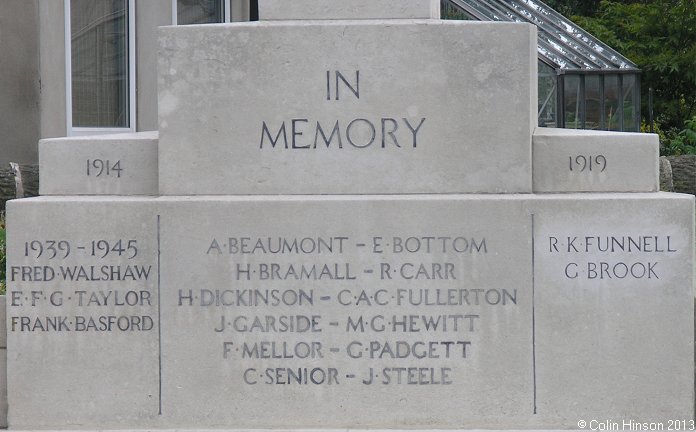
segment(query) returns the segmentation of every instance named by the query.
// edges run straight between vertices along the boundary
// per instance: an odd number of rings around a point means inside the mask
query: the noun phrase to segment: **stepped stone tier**
[[[463,23],[434,20],[396,20],[385,26],[385,21],[346,21],[266,22],[229,26],[172,27],[161,30],[159,103],[160,125],[160,192],[165,195],[252,194],[531,192],[531,137],[536,119],[536,29],[528,24]],[[256,54],[239,57],[240,47]],[[205,145],[190,146],[198,139]]]
[[[694,197],[658,192],[658,143],[656,135],[536,129],[536,31],[531,25],[438,21],[430,0],[391,1],[259,1],[261,23],[171,27],[160,30],[160,131],[108,137],[52,139],[41,142],[42,197],[8,203],[7,379],[10,429],[142,430],[263,429],[626,429],[650,423],[689,428],[693,419],[693,327]],[[296,5],[307,6],[307,21],[300,21]]]
[[[40,169],[40,195],[158,195],[158,177],[156,169],[158,162],[158,132],[145,132],[143,133],[108,135],[93,137],[75,137],[43,140],[39,141]]]
[[[346,2],[338,2],[334,0],[259,0],[260,19],[265,20],[319,20],[342,19],[397,19],[440,18],[440,0],[353,0]]]

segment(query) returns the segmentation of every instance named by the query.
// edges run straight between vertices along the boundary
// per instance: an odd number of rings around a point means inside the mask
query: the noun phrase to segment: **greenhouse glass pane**
[[[72,126],[77,127],[95,127],[116,128],[129,127],[129,63],[128,40],[128,0],[71,0],[70,6],[72,107]]]
[[[618,75],[612,75],[605,75],[604,80],[604,96],[605,128],[606,130],[617,131],[621,131],[621,124],[619,116],[619,100]]]
[[[538,125],[544,127],[556,127],[557,97],[557,75],[554,69],[543,62],[538,61]]]
[[[600,75],[585,75],[585,129],[602,129],[601,120],[601,106],[600,81]]]
[[[531,22],[539,27],[540,33],[547,33],[557,38],[563,45],[580,54],[591,62],[595,64],[595,68],[636,68],[637,66],[602,42],[591,35],[571,21],[550,8],[542,2],[537,0],[485,0],[497,3],[505,3],[519,12],[520,16],[526,17]]]
[[[454,5],[447,0],[441,0],[441,19],[446,20],[475,20],[475,18],[471,15],[462,9]]]
[[[565,110],[564,125],[565,128],[576,129],[582,128],[582,120],[581,115],[583,98],[581,94],[580,81],[580,76],[576,75],[566,75],[564,78],[564,106]]]
[[[636,79],[634,75],[628,74],[623,76],[623,116],[624,120],[623,131],[635,132],[638,131],[638,126],[636,122]]]
[[[540,1],[536,0],[441,0],[442,18],[457,19],[454,10],[458,9],[478,20],[491,21],[528,22],[537,26],[538,36],[538,53],[549,62],[553,63],[563,70],[594,70],[629,69],[636,70],[637,66],[620,54],[566,18],[556,12]]]
[[[219,23],[224,22],[224,14],[223,5],[221,0],[177,0],[177,24],[196,24]]]

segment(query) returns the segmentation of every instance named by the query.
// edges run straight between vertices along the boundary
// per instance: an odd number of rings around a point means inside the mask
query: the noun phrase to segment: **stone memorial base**
[[[7,319],[8,419],[11,430],[345,430],[455,430],[470,429],[690,430],[694,428],[694,197],[658,192],[658,136],[537,128],[537,27],[520,23],[440,22],[437,0],[259,0],[259,23],[167,27],[159,31],[159,132],[104,137],[42,140],[41,144],[41,198],[11,202],[8,207]]]
[[[598,419],[632,419],[637,422],[689,419],[693,412],[693,227],[693,197],[671,194],[599,194],[229,197],[44,197],[9,203],[9,215],[8,312],[9,421],[13,429],[54,428],[218,428],[227,425],[248,428],[399,428],[447,428],[450,424],[468,428],[573,427],[588,415]]]

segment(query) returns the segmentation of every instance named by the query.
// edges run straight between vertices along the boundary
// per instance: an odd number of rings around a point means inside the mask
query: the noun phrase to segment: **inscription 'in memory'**
[[[260,144],[260,149],[269,148],[300,150],[323,148],[349,148],[364,149],[372,147],[377,148],[418,148],[418,135],[426,121],[426,117],[410,120],[404,117],[398,118],[389,117],[373,118],[358,117],[347,121],[336,120],[332,122],[324,122],[307,118],[292,118],[270,126],[266,121],[262,121]],[[356,70],[352,81],[339,71],[326,71],[326,97],[328,101],[341,101],[341,88],[345,88],[344,94],[349,94],[360,100],[360,71]]]

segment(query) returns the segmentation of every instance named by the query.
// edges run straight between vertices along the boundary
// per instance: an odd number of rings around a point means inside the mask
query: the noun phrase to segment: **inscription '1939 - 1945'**
[[[266,121],[262,121],[260,144],[260,149],[271,148],[298,150],[305,150],[321,148],[346,148],[366,149],[371,147],[384,149],[389,148],[418,148],[418,135],[426,121],[425,116],[418,119],[409,119],[405,117],[355,118],[343,122],[339,120],[323,123],[319,120],[312,120],[300,117],[287,120],[271,126]],[[341,101],[341,86],[345,89],[345,94],[352,94],[356,99],[360,99],[360,71],[356,70],[354,80],[350,80],[339,71],[326,71],[326,88],[328,101]]]

